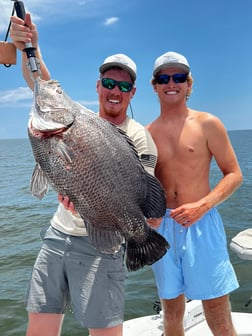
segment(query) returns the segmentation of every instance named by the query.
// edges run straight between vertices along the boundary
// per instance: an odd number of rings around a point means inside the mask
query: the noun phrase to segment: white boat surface
[[[159,314],[146,316],[141,317],[129,320],[124,322],[123,331],[123,336],[161,336],[163,332],[163,321],[162,310]],[[201,301],[194,300],[186,303],[186,309],[184,319],[184,327],[186,336],[209,336],[213,335],[208,326],[205,318],[202,306]],[[246,313],[232,312],[232,317],[235,328],[237,332],[238,336],[252,336],[252,313]]]
[[[157,314],[135,318],[124,322],[123,329],[123,336],[161,336],[163,332],[163,320],[162,311],[157,311]],[[213,335],[208,326],[205,317],[201,301],[195,300],[187,301],[184,319],[184,328],[186,336],[209,336]],[[241,259],[252,260],[252,229],[247,229],[237,234],[232,240],[230,246],[231,248]],[[232,319],[238,336],[252,336],[252,313],[232,312]],[[252,300],[252,295],[250,299]]]

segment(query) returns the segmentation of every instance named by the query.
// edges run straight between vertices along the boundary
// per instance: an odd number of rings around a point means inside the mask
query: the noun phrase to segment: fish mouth
[[[32,120],[30,120],[29,125],[29,130],[31,134],[35,137],[40,137],[47,138],[58,135],[61,135],[67,131],[72,125],[72,124],[68,126],[64,126],[60,128],[54,129],[44,129],[42,130],[33,126]]]

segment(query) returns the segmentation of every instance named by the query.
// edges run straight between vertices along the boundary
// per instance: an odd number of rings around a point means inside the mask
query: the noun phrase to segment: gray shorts
[[[83,327],[92,328],[109,328],[123,323],[124,313],[124,291],[125,269],[123,261],[124,249],[114,255],[98,253],[97,251],[91,244],[88,237],[84,237],[72,236],[62,233],[50,226],[42,232],[43,243],[40,251],[38,255],[33,269],[27,296],[27,310],[31,312],[52,313],[65,313],[67,309],[71,306],[76,319]]]

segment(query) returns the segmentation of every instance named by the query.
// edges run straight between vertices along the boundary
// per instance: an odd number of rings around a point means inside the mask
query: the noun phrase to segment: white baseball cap
[[[153,75],[154,78],[158,72],[162,69],[164,68],[173,67],[180,68],[187,73],[190,73],[190,67],[188,62],[186,58],[182,55],[178,53],[174,52],[166,52],[166,53],[157,58],[154,64]]]
[[[127,56],[123,54],[116,54],[106,58],[103,63],[100,67],[99,70],[101,74],[102,74],[107,70],[112,67],[119,67],[125,70],[129,73],[135,83],[136,77],[137,68],[135,63],[132,59]]]

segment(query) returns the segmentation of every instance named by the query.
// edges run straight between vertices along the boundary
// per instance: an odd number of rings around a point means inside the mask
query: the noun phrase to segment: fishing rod
[[[23,51],[26,53],[31,72],[36,72],[39,70],[36,58],[35,53],[36,48],[32,46],[31,42],[27,43],[25,43],[25,48]],[[25,10],[23,2],[19,0],[14,0],[14,6],[16,13],[18,17],[24,20],[25,18]]]

